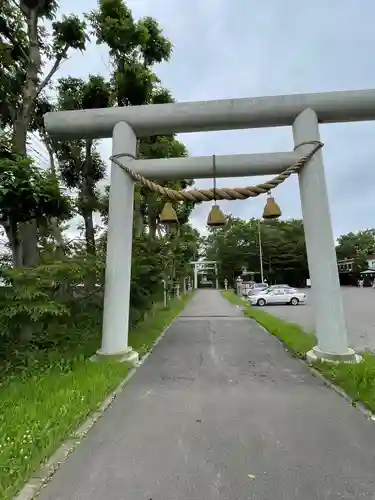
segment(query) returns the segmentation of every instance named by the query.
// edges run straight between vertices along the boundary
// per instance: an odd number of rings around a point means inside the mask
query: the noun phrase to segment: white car
[[[268,287],[268,284],[266,283],[255,283],[250,286],[249,290],[246,291],[247,296],[252,295],[265,291]]]
[[[270,289],[293,289],[295,288],[285,284],[279,284],[281,285],[271,285],[267,288]]]
[[[306,299],[306,295],[298,290],[291,288],[273,288],[255,294],[248,297],[249,302],[253,305],[263,306],[271,304],[290,304],[295,306],[299,304],[304,303]]]

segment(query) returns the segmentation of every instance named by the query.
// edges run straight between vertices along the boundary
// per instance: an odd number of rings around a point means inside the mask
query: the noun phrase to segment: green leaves
[[[339,260],[347,258],[356,258],[359,252],[368,255],[375,254],[375,229],[367,229],[365,230],[361,230],[355,233],[351,232],[347,234],[340,236],[337,241],[338,243],[336,250],[337,256]]]
[[[136,26],[131,11],[122,0],[100,0],[98,9],[90,12],[87,16],[91,23],[92,29],[98,44],[106,43],[108,47],[111,56],[115,58],[121,58],[133,51],[139,42],[139,38]]]
[[[55,15],[56,11],[58,7],[58,4],[56,0],[42,0],[44,1],[36,0],[22,0],[18,3],[20,3],[20,8],[22,12],[27,16],[30,11],[35,10],[38,16],[47,18],[48,19],[53,19]]]
[[[245,221],[230,217],[226,227],[212,232],[205,240],[206,253],[208,260],[219,260],[220,266],[221,280],[230,279],[241,273],[243,268],[255,273],[255,278],[259,278],[260,266],[259,243],[259,230],[262,245],[264,273],[269,280],[288,283],[297,285],[308,277],[308,272],[303,225],[301,220],[259,222],[256,218]]]
[[[63,180],[69,188],[78,190],[77,203],[78,212],[84,218],[87,250],[95,253],[95,229],[93,223],[93,211],[100,209],[101,205],[100,197],[95,184],[104,178],[106,171],[106,166],[92,141],[77,141],[61,142],[55,146],[56,155],[59,161],[59,169]],[[58,81],[58,108],[64,110],[106,107],[110,105],[112,101],[110,84],[101,76],[90,75],[88,81],[78,78],[63,78]]]
[[[169,60],[171,56],[173,47],[172,43],[165,37],[158,23],[151,17],[145,17],[138,22],[137,29],[139,36],[141,49],[144,62],[145,65],[149,66]]]
[[[112,94],[110,85],[102,76],[98,75],[90,75],[88,82],[84,86],[82,90],[82,108],[85,109],[101,108],[105,108],[110,106],[112,101]]]
[[[111,82],[116,102],[118,106],[141,105],[152,101],[153,97],[159,97],[152,92],[160,81],[152,70],[154,64],[169,60],[172,50],[172,44],[164,35],[158,23],[152,17],[146,17],[135,23],[131,11],[122,0],[100,0],[98,9],[92,11],[86,16],[90,22],[98,44],[105,43],[108,47],[114,70],[111,76]],[[171,99],[170,95],[164,92],[159,94],[160,98],[166,98]]]
[[[14,223],[24,222],[45,217],[66,217],[71,215],[71,207],[69,198],[60,192],[60,187],[55,177],[48,171],[41,170],[35,166],[30,158],[14,155],[10,158],[0,158],[0,212],[2,220],[10,220]]]
[[[72,110],[90,108],[104,108],[109,106],[112,101],[112,90],[110,84],[100,75],[90,75],[87,81],[80,78],[68,77],[59,79],[57,88],[58,98],[58,108],[64,110]]]
[[[20,269],[3,267],[0,268],[0,277],[8,286],[1,289],[0,301],[1,305],[0,318],[0,331],[3,335],[16,344],[23,331],[31,326],[31,335],[27,341],[37,347],[42,347],[47,340],[49,329],[53,323],[62,319],[67,321],[77,309],[76,301],[78,296],[82,302],[85,298],[86,293],[81,285],[86,281],[88,276],[93,276],[98,282],[102,277],[102,263],[86,257],[82,258],[76,257],[63,262],[56,262],[39,266],[34,268],[24,268]],[[53,335],[48,340],[49,344],[54,341]],[[0,358],[2,346],[0,342]]]
[[[85,32],[86,27],[86,23],[76,15],[72,15],[68,16],[63,16],[61,20],[52,23],[53,33],[53,48],[55,57],[62,58],[66,58],[67,52],[70,48],[83,51],[85,49],[85,45],[88,38]]]
[[[126,60],[125,58],[121,58],[117,64],[117,69],[112,78],[112,83],[115,89],[116,101],[119,106],[138,105],[146,104],[150,100],[155,83],[158,83],[159,81],[155,74],[146,66],[142,62],[135,59]]]

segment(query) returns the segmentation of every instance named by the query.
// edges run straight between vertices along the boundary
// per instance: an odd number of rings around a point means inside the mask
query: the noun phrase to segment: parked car
[[[289,285],[283,284],[274,284],[276,285],[271,285],[267,288],[272,289],[294,289],[294,287],[290,287]]]
[[[290,288],[275,288],[273,289],[268,289],[249,296],[248,299],[251,305],[263,306],[271,304],[290,304],[295,306],[299,304],[304,303],[306,299],[306,295],[298,290]]]
[[[255,283],[249,288],[248,292],[248,296],[258,293],[260,291],[266,290],[268,288],[268,284],[266,283]]]

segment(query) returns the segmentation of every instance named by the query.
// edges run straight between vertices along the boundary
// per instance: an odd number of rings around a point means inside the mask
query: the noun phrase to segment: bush
[[[26,351],[33,351],[61,347],[66,343],[66,325],[71,326],[80,322],[80,318],[83,313],[85,317],[92,308],[100,308],[101,300],[94,299],[93,291],[82,286],[89,274],[100,275],[100,266],[94,267],[91,261],[76,258],[68,261],[42,265],[35,268],[10,268],[4,267],[0,269],[0,276],[7,285],[1,289],[0,306],[0,360],[7,360],[9,364]]]
[[[100,329],[102,318],[102,306],[104,291],[104,256],[99,247],[98,256],[77,255],[60,262],[47,262],[35,268],[13,268],[6,266],[0,267],[0,277],[8,286],[0,288],[0,367],[2,372],[7,372],[19,365],[23,366],[30,357],[41,357],[55,351],[61,353],[71,350],[72,346],[79,351],[80,336],[87,331],[85,324],[92,326],[96,330]],[[155,308],[155,304],[163,301],[163,283],[164,267],[162,243],[144,236],[134,239],[131,288],[130,295],[130,327],[134,327]]]
[[[67,335],[71,335],[70,349],[63,352],[50,351],[42,360],[35,357],[29,357],[27,363],[0,385],[0,446],[1,454],[0,499],[10,499],[44,460],[52,454],[64,439],[72,435],[72,431],[93,411],[97,410],[99,405],[104,399],[126,376],[129,368],[126,364],[113,362],[93,363],[86,358],[97,349],[100,338],[100,314],[90,321],[89,315],[73,330],[66,328]],[[185,296],[181,300],[175,299],[169,303],[168,308],[160,307],[152,315],[130,332],[129,339],[130,343],[142,356],[150,350],[161,333],[181,310],[190,296]]]

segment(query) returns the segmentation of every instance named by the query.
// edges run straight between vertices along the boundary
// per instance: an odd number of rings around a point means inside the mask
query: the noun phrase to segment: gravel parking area
[[[375,290],[371,288],[341,287],[350,344],[354,349],[362,351],[367,350],[375,352]],[[299,324],[308,331],[314,331],[315,327],[314,320],[314,314],[312,296],[313,291],[310,289],[303,289],[307,296],[307,300],[306,304],[295,307],[289,306],[268,306],[263,309],[282,319]]]

